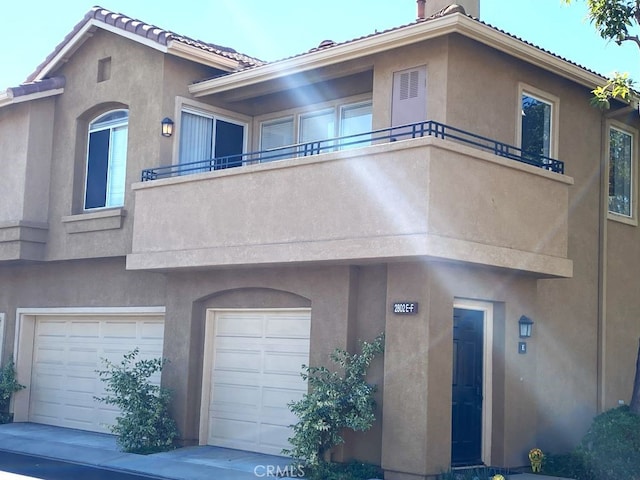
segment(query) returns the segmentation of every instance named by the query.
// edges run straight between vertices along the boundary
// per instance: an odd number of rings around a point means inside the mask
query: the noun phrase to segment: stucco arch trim
[[[244,287],[225,290],[213,293],[197,300],[205,309],[215,308],[254,309],[311,308],[311,300],[295,293],[283,290],[260,287]]]

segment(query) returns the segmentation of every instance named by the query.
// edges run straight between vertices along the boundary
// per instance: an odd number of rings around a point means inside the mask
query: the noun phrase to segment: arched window
[[[100,116],[90,123],[89,128],[87,165],[84,209],[88,209],[123,206],[124,202],[128,125],[128,110],[114,110]]]

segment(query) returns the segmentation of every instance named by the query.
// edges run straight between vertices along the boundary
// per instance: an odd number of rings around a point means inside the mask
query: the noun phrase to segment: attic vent
[[[109,80],[111,75],[111,57],[106,57],[98,61],[98,68],[97,81],[98,83]]]
[[[417,97],[419,89],[419,70],[411,70],[413,71],[405,72],[401,73],[400,78],[400,100],[404,100]]]

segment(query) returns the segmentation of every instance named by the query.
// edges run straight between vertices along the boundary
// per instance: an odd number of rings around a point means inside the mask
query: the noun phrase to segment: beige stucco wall
[[[390,479],[416,478],[448,470],[451,456],[451,401],[453,309],[456,302],[467,300],[486,302],[493,306],[492,336],[493,350],[491,361],[492,372],[491,401],[482,407],[492,409],[490,462],[495,465],[515,466],[524,464],[527,445],[534,441],[537,420],[535,412],[536,398],[535,391],[537,346],[531,341],[527,355],[518,355],[518,320],[521,315],[536,317],[536,281],[529,277],[468,268],[461,265],[427,262],[423,263],[397,263],[388,265],[387,305],[399,300],[419,301],[419,314],[414,316],[395,316],[388,307],[386,321],[387,349],[385,353],[385,378],[382,463]]]
[[[311,347],[309,363],[313,365],[324,364],[329,365],[328,356],[336,348],[353,348],[359,340],[370,340],[384,330],[386,273],[385,268],[377,266],[359,268],[344,266],[330,267],[284,268],[233,270],[206,272],[173,273],[168,275],[165,334],[165,354],[171,361],[163,374],[163,382],[174,391],[174,411],[186,443],[197,443],[202,391],[202,360],[204,345],[204,325],[207,308],[278,308],[311,307]],[[357,436],[357,442],[336,453],[338,459],[356,456],[379,464],[380,454],[380,423],[369,434]],[[380,384],[379,400],[382,400],[381,358],[371,369],[370,382]]]
[[[57,98],[53,137],[51,188],[50,227],[47,259],[54,260],[124,255],[130,250],[132,227],[133,196],[129,186],[137,181],[143,168],[161,163],[171,163],[174,137],[166,138],[160,136],[160,122],[166,116],[174,118],[177,95],[188,95],[188,84],[212,74],[212,69],[174,58],[148,47],[99,29],[85,41],[66,64],[56,73],[66,78],[64,93]],[[128,108],[129,116],[125,202],[123,208],[110,212],[92,210],[88,214],[83,212],[88,124],[99,115],[115,108]],[[111,57],[111,77],[105,81],[98,82],[98,61]]]
[[[597,413],[598,317],[598,286],[600,195],[601,122],[601,112],[589,106],[589,90],[485,47],[479,47],[467,39],[452,36],[448,97],[458,99],[447,103],[447,121],[476,131],[480,134],[516,145],[517,138],[519,87],[533,88],[559,100],[556,106],[558,114],[556,129],[558,158],[565,162],[565,172],[574,179],[574,186],[568,189],[568,225],[567,248],[568,256],[573,262],[573,275],[571,279],[538,281],[538,316],[535,320],[534,337],[529,344],[534,345],[537,377],[532,387],[535,391],[538,420],[536,446],[553,451],[565,451],[571,449],[584,433],[592,417]],[[548,223],[528,232],[541,245],[556,234],[556,224]],[[530,201],[537,204],[545,194],[533,195]]]

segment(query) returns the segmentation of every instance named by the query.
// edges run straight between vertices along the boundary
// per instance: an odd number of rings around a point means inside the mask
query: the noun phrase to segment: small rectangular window
[[[608,198],[609,212],[628,217],[632,217],[633,213],[632,196],[634,168],[633,163],[633,135],[617,128],[611,127],[609,131],[609,187]]]
[[[293,156],[295,150],[280,148],[296,143],[294,140],[294,128],[293,117],[288,117],[261,123],[260,151],[273,150],[273,152],[262,153],[261,161],[268,161],[277,160]]]
[[[342,140],[341,143],[342,148],[358,148],[370,144],[372,125],[372,102],[362,102],[341,107],[340,118],[340,137],[349,137]]]
[[[300,117],[300,143],[317,142],[335,137],[335,113],[334,109],[329,109],[302,115]],[[319,144],[314,144],[300,153],[307,155],[322,153],[332,150],[333,141],[324,141]]]

